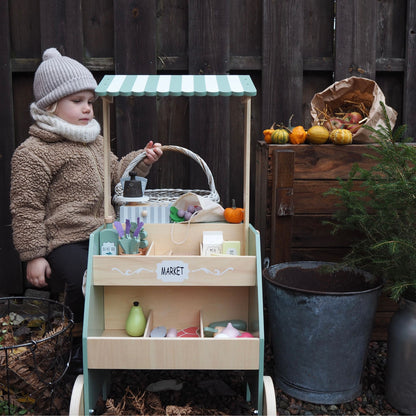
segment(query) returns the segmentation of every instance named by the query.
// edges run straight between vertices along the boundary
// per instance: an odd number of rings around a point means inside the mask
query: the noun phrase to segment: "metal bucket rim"
[[[58,305],[60,307],[68,314],[68,324],[63,329],[56,333],[50,336],[34,341],[30,341],[25,343],[8,346],[0,346],[0,351],[6,350],[16,349],[22,347],[29,347],[41,343],[45,342],[62,334],[69,330],[71,330],[74,324],[73,313],[69,307],[59,302],[52,299],[37,297],[13,296],[11,297],[0,297],[0,304],[6,301],[18,300],[41,301],[47,303]]]
[[[272,279],[268,274],[271,269],[278,270],[297,267],[305,269],[315,269],[321,266],[328,266],[339,264],[334,262],[314,261],[295,261],[293,262],[284,262],[271,265],[263,270],[263,277],[271,284],[286,290],[295,291],[302,293],[326,296],[348,296],[369,293],[377,291],[380,291],[383,285],[382,279],[367,272],[361,269],[356,269],[349,267],[343,267],[342,270],[347,271],[351,271],[362,275],[370,280],[374,280],[375,286],[368,289],[356,291],[323,291],[308,289],[304,289],[283,284]]]

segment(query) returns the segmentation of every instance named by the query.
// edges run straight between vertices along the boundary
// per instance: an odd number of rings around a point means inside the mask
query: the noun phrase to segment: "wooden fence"
[[[17,294],[23,291],[20,262],[12,244],[9,206],[10,158],[16,146],[26,138],[30,120],[28,108],[32,98],[33,74],[40,62],[42,51],[49,47],[56,47],[64,54],[79,60],[89,67],[99,81],[105,73],[132,74],[208,74],[241,73],[250,74],[259,92],[252,104],[252,173],[255,169],[255,147],[263,129],[278,121],[286,121],[293,112],[296,124],[310,125],[310,101],[314,93],[321,91],[334,81],[354,75],[375,79],[386,96],[388,104],[399,112],[398,123],[406,123],[412,136],[416,131],[416,100],[413,95],[416,84],[414,68],[416,59],[415,32],[416,2],[409,0],[368,0],[364,2],[357,0],[114,0],[1,0],[0,5],[0,73],[3,97],[0,101],[1,132],[0,145],[1,193],[0,228],[0,294]],[[226,98],[146,98],[139,99],[117,98],[113,107],[112,120],[113,149],[119,156],[143,146],[149,138],[186,147],[199,154],[211,168],[224,205],[229,205],[232,198],[242,204],[243,170],[243,113],[240,101]],[[155,166],[149,179],[149,187],[201,188],[206,186],[202,172],[188,161],[169,156]],[[97,118],[101,122],[101,109],[97,106]]]

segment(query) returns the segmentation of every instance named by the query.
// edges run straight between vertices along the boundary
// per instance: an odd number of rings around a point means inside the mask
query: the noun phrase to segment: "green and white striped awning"
[[[99,84],[95,91],[98,96],[255,96],[257,91],[249,75],[106,75]]]

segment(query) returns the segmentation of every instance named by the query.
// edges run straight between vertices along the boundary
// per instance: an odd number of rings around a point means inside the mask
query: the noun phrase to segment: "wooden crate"
[[[363,168],[371,166],[372,160],[364,155],[372,150],[366,145],[337,146],[332,144],[316,145],[277,145],[267,144],[263,141],[258,141],[256,152],[256,166],[255,227],[259,230],[262,237],[262,255],[270,258],[271,264],[289,261],[340,261],[348,248],[353,236],[346,233],[332,236],[330,227],[322,223],[330,219],[336,208],[336,198],[323,195],[332,187],[337,186],[338,178],[346,179],[354,163],[358,163]],[[387,328],[393,312],[397,309],[397,305],[385,296],[381,295],[375,321],[373,336],[373,340],[385,340],[387,336]]]

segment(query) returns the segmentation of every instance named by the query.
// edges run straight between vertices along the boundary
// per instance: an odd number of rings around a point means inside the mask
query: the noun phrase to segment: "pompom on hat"
[[[74,59],[64,56],[55,48],[49,48],[43,52],[43,60],[36,71],[34,78],[33,91],[36,104],[40,109],[45,109],[50,105],[67,96],[81,91],[88,90],[94,91],[97,86],[97,84],[91,72],[83,65]]]

